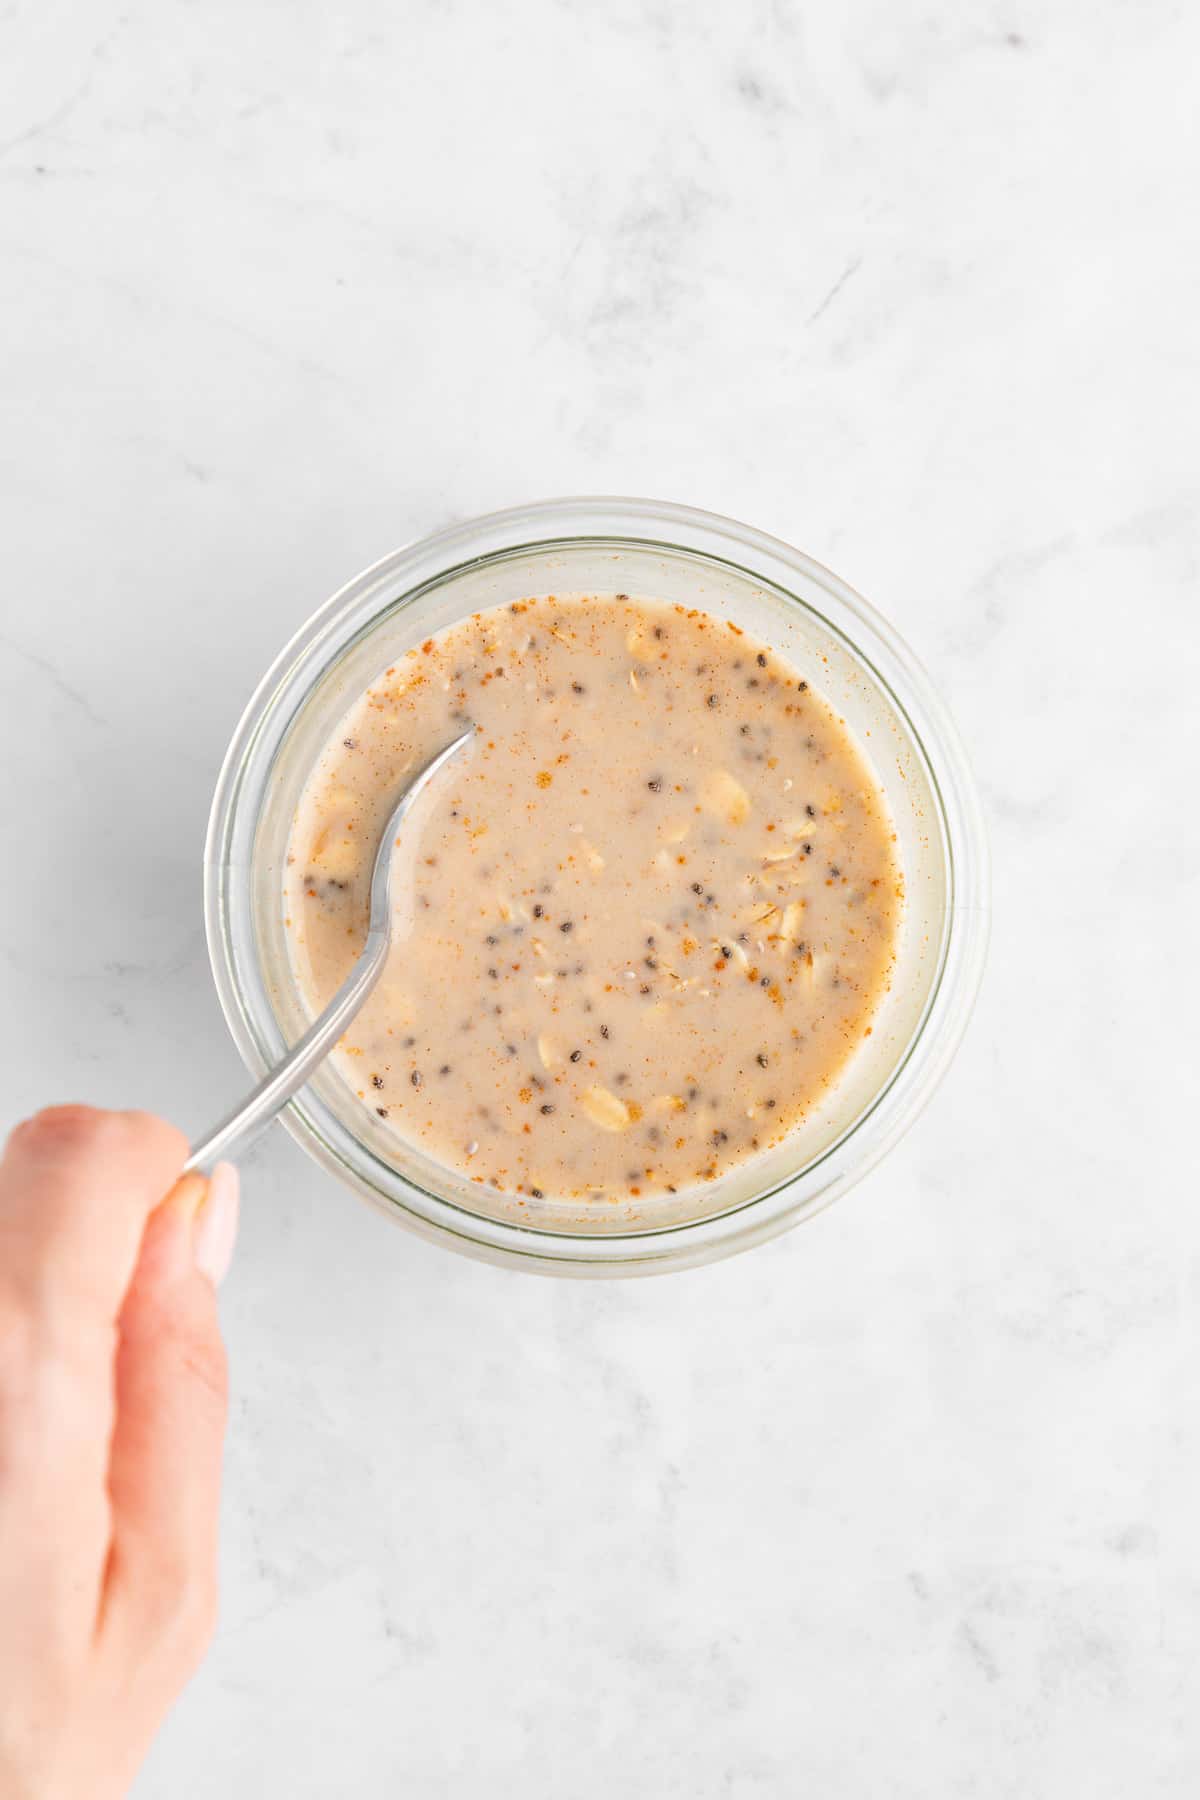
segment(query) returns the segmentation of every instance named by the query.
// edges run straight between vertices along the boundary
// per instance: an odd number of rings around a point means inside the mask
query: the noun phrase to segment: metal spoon
[[[401,826],[429,782],[474,736],[473,725],[431,759],[416,775],[392,811],[381,836],[372,871],[368,935],[360,958],[329,1004],[284,1058],[232,1112],[193,1145],[183,1171],[208,1170],[237,1144],[268,1124],[309,1078],[350,1023],[378,981],[386,962],[392,921],[391,884],[393,853]]]

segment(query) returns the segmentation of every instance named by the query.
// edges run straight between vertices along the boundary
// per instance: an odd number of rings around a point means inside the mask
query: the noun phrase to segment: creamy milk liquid
[[[370,871],[379,832],[407,777],[473,720],[477,738],[439,777],[396,852],[399,911],[386,973],[334,1055],[347,1082],[389,1129],[470,1178],[509,1194],[613,1201],[687,1187],[778,1141],[824,1096],[866,1034],[890,979],[903,897],[893,832],[881,792],[853,738],[807,677],[724,619],[644,597],[573,595],[530,598],[462,621],[390,666],[347,714],[312,771],[290,837],[285,908],[294,967],[309,1009],[319,1011],[349,971],[365,939]]]

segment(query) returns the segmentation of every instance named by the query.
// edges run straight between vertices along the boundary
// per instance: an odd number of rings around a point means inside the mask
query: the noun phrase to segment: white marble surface
[[[641,491],[729,511],[806,547],[876,599],[928,662],[968,737],[990,813],[996,863],[994,949],[979,1011],[954,1071],[910,1138],[848,1200],[786,1240],[704,1272],[621,1286],[554,1283],[492,1271],[412,1241],[338,1191],[278,1132],[250,1160],[244,1238],[224,1303],[237,1385],[228,1458],[223,1625],[206,1669],[169,1724],[137,1790],[141,1800],[420,1796],[422,1800],[758,1800],[762,1796],[1089,1800],[1193,1796],[1200,1781],[1200,1234],[1193,1124],[1197,1071],[1197,465],[1196,10],[1169,0],[870,0],[801,6],[788,0],[523,0],[283,5],[279,0],[14,0],[0,11],[0,355],[4,356],[0,741],[6,761],[0,924],[6,1121],[50,1097],[147,1104],[199,1126],[242,1082],[211,992],[200,922],[199,858],[209,793],[228,733],[263,665],[332,587],[398,542],[455,517],[554,491]]]

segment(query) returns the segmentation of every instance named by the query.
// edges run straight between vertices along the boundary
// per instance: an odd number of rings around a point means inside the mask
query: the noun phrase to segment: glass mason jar
[[[786,544],[728,519],[680,506],[640,500],[593,498],[535,503],[456,525],[397,551],[351,581],[306,623],[267,671],[235,731],[215,792],[206,849],[205,922],[215,982],[231,1032],[250,1072],[259,1077],[302,1030],[307,1019],[289,961],[283,917],[283,868],[296,804],[318,754],[347,709],[382,669],[413,645],[473,612],[537,592],[634,592],[694,605],[736,622],[804,671],[846,721],[867,753],[891,808],[906,882],[897,970],[873,1027],[823,1104],[778,1145],[702,1187],[641,1201],[639,1211],[549,1199],[535,1209],[473,1184],[383,1129],[331,1066],[326,1066],[286,1111],[284,1122],[308,1155],[395,1220],[444,1245],[510,1266],[557,1274],[640,1274],[694,1265],[760,1242],[822,1209],[876,1163],[910,1125],[945,1070],[964,1030],[981,978],[988,931],[987,850],[979,804],[958,736],[921,667],[886,622],[839,578]]]

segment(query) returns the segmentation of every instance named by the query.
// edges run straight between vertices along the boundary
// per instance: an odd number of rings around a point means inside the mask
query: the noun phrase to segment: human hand
[[[187,1145],[177,1129],[150,1115],[67,1106],[44,1111],[14,1130],[0,1164],[0,1800],[114,1800],[126,1792],[159,1723],[203,1654],[213,1627],[221,1452],[226,1412],[226,1368],[215,1290],[233,1253],[238,1197],[236,1171],[224,1164],[211,1179],[179,1175]]]

